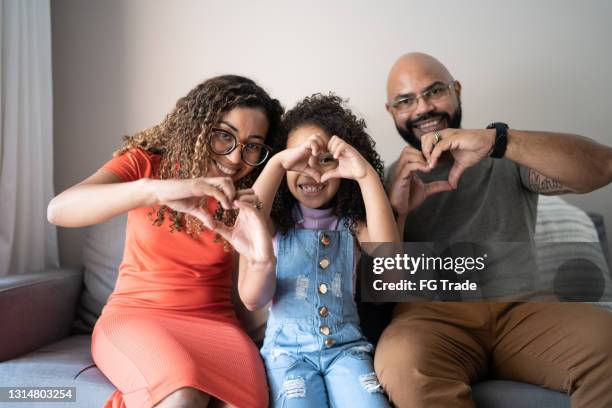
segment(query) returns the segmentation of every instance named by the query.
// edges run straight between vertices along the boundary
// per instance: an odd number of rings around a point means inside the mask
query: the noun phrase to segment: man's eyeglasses
[[[402,96],[398,97],[392,104],[391,106],[398,111],[403,112],[409,112],[415,110],[418,104],[418,100],[422,98],[427,102],[437,102],[447,97],[450,92],[450,88],[455,84],[455,80],[447,84],[440,83],[435,85],[429,89],[416,95]]]
[[[226,155],[232,153],[239,145],[241,148],[241,157],[242,161],[251,166],[257,166],[265,162],[269,155],[272,149],[268,146],[262,143],[252,142],[242,143],[238,142],[235,136],[229,132],[221,129],[213,128],[209,138],[209,145],[212,151],[219,155]]]

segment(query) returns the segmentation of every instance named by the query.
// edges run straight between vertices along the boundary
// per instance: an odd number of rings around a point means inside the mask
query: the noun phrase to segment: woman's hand
[[[240,210],[235,223],[233,227],[229,227],[220,222],[215,220],[213,216],[201,208],[193,213],[200,220],[201,220],[206,227],[218,233],[233,246],[236,251],[245,257],[252,263],[264,263],[271,262],[274,258],[271,236],[265,221],[263,217],[257,209],[259,201],[253,190],[242,190],[238,192],[237,199],[233,201],[233,207]]]
[[[287,171],[294,171],[306,174],[317,181],[319,181],[321,177],[320,173],[313,167],[315,167],[318,154],[325,148],[325,143],[322,137],[318,134],[314,134],[308,138],[305,142],[295,147],[286,149],[278,153],[278,159],[280,162],[282,167]]]
[[[352,179],[357,181],[365,177],[368,173],[370,165],[357,150],[338,136],[333,136],[329,141],[327,147],[328,151],[333,155],[333,159],[338,160],[338,165],[335,169],[327,171],[322,175],[321,180],[322,183],[332,178],[343,178]]]
[[[194,216],[198,209],[201,209],[207,197],[212,197],[219,201],[224,209],[229,209],[233,208],[232,201],[236,198],[237,194],[235,187],[231,178],[225,177],[201,177],[196,179],[178,180],[162,180],[157,182],[154,186],[158,204],[165,205],[174,210]]]

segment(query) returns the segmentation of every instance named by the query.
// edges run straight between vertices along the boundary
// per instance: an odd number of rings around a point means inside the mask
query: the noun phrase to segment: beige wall
[[[365,119],[384,159],[390,164],[403,144],[384,108],[386,74],[394,59],[406,51],[421,50],[439,57],[463,84],[464,127],[483,127],[492,120],[506,121],[515,128],[575,132],[612,146],[612,52],[608,42],[612,37],[612,3],[608,0],[578,1],[433,1],[314,1],[308,2],[254,1],[52,0],[55,125],[55,187],[58,192],[91,174],[109,158],[123,136],[159,122],[177,100],[195,84],[215,74],[238,73],[252,77],[288,106],[309,93],[332,90],[349,99],[351,104]],[[612,231],[612,185],[594,193],[567,198],[587,210],[602,212]],[[82,230],[61,230],[61,261],[70,264],[80,263]]]

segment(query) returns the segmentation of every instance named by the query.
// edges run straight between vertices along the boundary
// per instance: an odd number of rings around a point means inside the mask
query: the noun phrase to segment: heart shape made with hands
[[[430,168],[435,168],[440,157],[446,152],[452,157],[453,161],[451,169],[448,176],[448,182],[453,188],[457,188],[460,179],[463,173],[466,169],[475,165],[488,156],[493,147],[495,140],[495,131],[488,129],[469,130],[467,129],[454,129],[448,128],[446,129],[425,134],[421,138],[421,151],[423,155],[428,162]]]
[[[298,171],[310,177],[318,183],[323,183],[334,178],[344,178],[357,180],[367,175],[369,164],[357,150],[343,139],[335,135],[325,144],[320,135],[316,134],[311,136],[302,146],[302,154],[308,152],[308,158],[304,166]]]

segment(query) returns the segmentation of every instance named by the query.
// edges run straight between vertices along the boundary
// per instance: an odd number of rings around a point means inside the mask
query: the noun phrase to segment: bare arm
[[[85,180],[59,194],[50,201],[47,211],[47,217],[50,223],[64,227],[80,227],[99,223],[132,209],[155,204],[155,195],[150,187],[150,182],[147,178],[129,182],[123,182],[114,174],[107,170],[101,169]]]
[[[558,195],[570,193],[576,193],[576,191],[551,178],[545,176],[532,169],[528,169],[528,183],[525,187],[534,192],[545,195]]]
[[[275,272],[276,260],[275,256],[267,262],[256,262],[248,260],[245,256],[241,255],[239,263],[238,290],[240,298],[247,309],[251,311],[257,310],[267,305],[274,295],[276,287],[276,277]]]
[[[576,135],[546,132],[524,131],[509,129],[505,158],[533,170],[533,174],[527,186],[535,191],[550,194],[566,192],[586,193],[605,186],[612,181],[612,148],[597,143],[587,138]],[[480,130],[446,129],[438,133],[442,137],[435,143],[435,133],[424,134],[421,138],[423,153],[430,163],[430,167],[435,167],[437,160],[444,151],[450,151],[455,161],[449,175],[449,181],[453,187],[457,186],[458,180],[465,169],[471,167],[490,154],[495,140],[495,129]]]
[[[400,237],[395,218],[386,193],[380,180],[374,169],[370,165],[365,176],[357,180],[359,184],[365,205],[366,213],[366,225],[361,232],[357,236],[360,242],[375,242],[379,243],[386,242],[400,242]]]
[[[589,139],[575,135],[555,133],[508,130],[508,145],[505,157],[531,169],[529,177],[528,189],[544,194],[586,193],[602,187],[612,182],[612,148],[597,143]]]
[[[66,190],[51,200],[47,210],[47,219],[53,224],[65,227],[80,227],[99,223],[132,209],[162,204],[166,205],[176,210],[196,216],[201,209],[200,200],[206,196],[211,196],[218,200],[224,208],[231,208],[233,200],[237,194],[230,178],[220,177],[174,180],[157,180],[145,178],[129,182],[122,182],[118,177],[108,170],[101,169],[82,182]]]
[[[250,261],[241,254],[239,262],[238,291],[241,299],[247,309],[251,311],[259,309],[267,305],[274,295],[276,287],[275,263],[261,263]],[[274,199],[280,184],[286,172],[281,164],[278,154],[271,158],[253,186],[253,189],[261,201],[263,206],[260,213],[267,222],[269,232],[272,233],[272,227],[269,217]]]
[[[275,196],[286,172],[281,162],[280,156],[281,153],[274,155],[268,162],[254,184],[253,189],[263,204],[263,208],[260,212],[266,219],[269,218]]]

